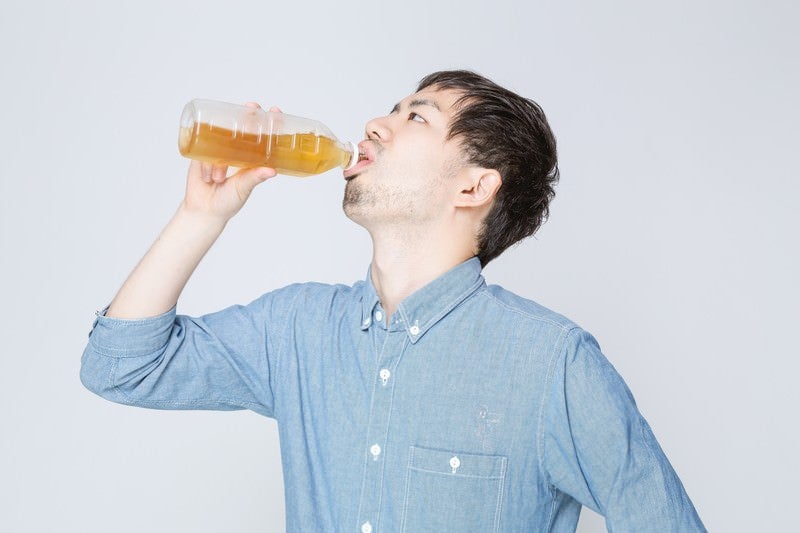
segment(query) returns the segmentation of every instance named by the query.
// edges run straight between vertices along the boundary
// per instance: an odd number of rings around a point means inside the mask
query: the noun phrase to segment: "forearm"
[[[144,318],[162,314],[175,306],[183,288],[203,257],[220,235],[226,224],[226,219],[186,208],[184,203],[181,206],[122,286],[106,312],[106,316],[118,318]]]

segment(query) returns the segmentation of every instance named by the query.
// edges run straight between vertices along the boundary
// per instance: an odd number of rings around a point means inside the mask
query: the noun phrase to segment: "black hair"
[[[555,137],[540,106],[535,102],[504,88],[476,73],[463,70],[433,72],[420,81],[417,91],[428,88],[457,91],[460,95],[455,105],[455,113],[449,124],[448,138],[460,140],[469,164],[498,171],[503,181],[479,232],[477,254],[483,267],[513,244],[536,232],[549,215],[549,204],[555,195],[554,188],[559,178]]]

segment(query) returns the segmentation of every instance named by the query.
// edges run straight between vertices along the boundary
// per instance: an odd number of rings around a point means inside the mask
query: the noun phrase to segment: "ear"
[[[498,190],[502,184],[502,179],[498,171],[493,169],[477,168],[469,168],[461,182],[461,187],[456,197],[455,204],[458,207],[481,207],[491,204]]]

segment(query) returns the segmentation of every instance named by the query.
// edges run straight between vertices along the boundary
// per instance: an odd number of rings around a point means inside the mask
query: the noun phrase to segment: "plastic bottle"
[[[276,169],[279,173],[303,177],[321,173],[337,167],[349,168],[359,162],[358,149],[352,143],[339,141],[325,125],[317,121],[276,112],[210,100],[193,100],[185,106],[181,117],[178,142],[180,153],[184,156],[196,160],[239,167],[269,166]]]

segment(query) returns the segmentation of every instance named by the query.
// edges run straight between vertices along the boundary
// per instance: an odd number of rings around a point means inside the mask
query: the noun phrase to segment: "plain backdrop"
[[[799,8],[792,1],[526,1],[284,2],[250,1],[137,2],[4,0],[0,8],[0,263],[2,279],[0,387],[0,530],[91,532],[278,532],[284,529],[284,503],[276,423],[249,412],[158,412],[113,405],[90,394],[78,382],[79,361],[95,311],[106,305],[182,199],[187,162],[176,152],[178,118],[185,101],[198,97],[281,106],[285,112],[321,119],[343,139],[360,139],[367,119],[387,113],[428,72],[449,68],[471,68],[541,103],[557,136],[562,176],[550,219],[537,236],[508,251],[485,270],[486,279],[561,312],[592,332],[627,382],[710,531],[792,531],[797,524],[798,433],[798,231]],[[295,281],[353,282],[364,277],[371,253],[368,235],[341,214],[342,173],[334,171],[308,179],[280,177],[261,186],[205,259],[187,287],[178,310],[189,315],[210,312]],[[602,519],[584,510],[579,532],[605,531]]]

